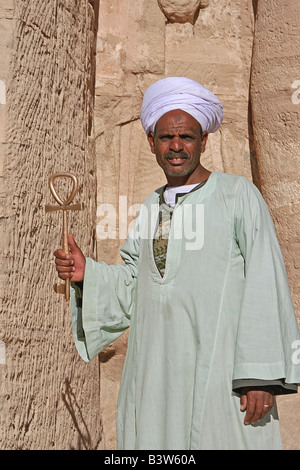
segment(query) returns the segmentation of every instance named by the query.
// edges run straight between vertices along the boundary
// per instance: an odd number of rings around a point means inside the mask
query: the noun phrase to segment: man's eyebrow
[[[179,129],[179,131],[175,130],[166,129],[162,129],[159,131],[155,131],[160,135],[162,134],[173,135],[178,133],[180,135],[191,135],[191,134],[195,135],[199,132],[195,129]]]

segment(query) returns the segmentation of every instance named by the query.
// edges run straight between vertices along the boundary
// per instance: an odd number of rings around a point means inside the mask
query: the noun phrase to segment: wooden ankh
[[[63,213],[63,225],[62,244],[62,248],[65,253],[69,254],[68,234],[67,211],[72,210],[82,210],[82,204],[71,204],[77,192],[78,186],[78,178],[74,174],[68,173],[58,173],[53,175],[49,179],[49,185],[51,193],[54,198],[59,205],[45,205],[45,212],[51,212],[61,210]],[[70,196],[66,200],[62,200],[58,194],[54,186],[54,180],[58,178],[70,178],[73,184]],[[56,293],[64,294],[67,301],[70,297],[70,278],[66,279],[64,284],[55,284],[54,289]]]

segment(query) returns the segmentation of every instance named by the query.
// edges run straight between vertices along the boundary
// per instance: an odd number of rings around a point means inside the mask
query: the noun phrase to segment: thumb
[[[245,411],[247,407],[247,397],[246,393],[245,393],[241,395],[240,400],[240,409],[241,411]]]
[[[68,234],[68,243],[70,251],[74,253],[75,252],[77,251],[75,250],[80,250],[76,243],[75,242],[72,234]]]

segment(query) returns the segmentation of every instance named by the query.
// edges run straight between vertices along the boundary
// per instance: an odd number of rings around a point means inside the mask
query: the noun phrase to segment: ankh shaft
[[[68,254],[69,253],[68,236],[67,213],[67,210],[63,210],[63,249],[66,254]],[[68,300],[69,300],[70,296],[70,280],[68,277],[65,281],[65,299]]]

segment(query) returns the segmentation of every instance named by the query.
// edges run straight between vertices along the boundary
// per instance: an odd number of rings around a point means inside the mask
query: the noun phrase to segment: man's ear
[[[202,136],[201,147],[201,152],[202,154],[205,150],[208,137],[208,133],[205,131]]]
[[[147,137],[150,147],[152,153],[155,154],[154,137],[154,136],[153,132],[150,132]]]

